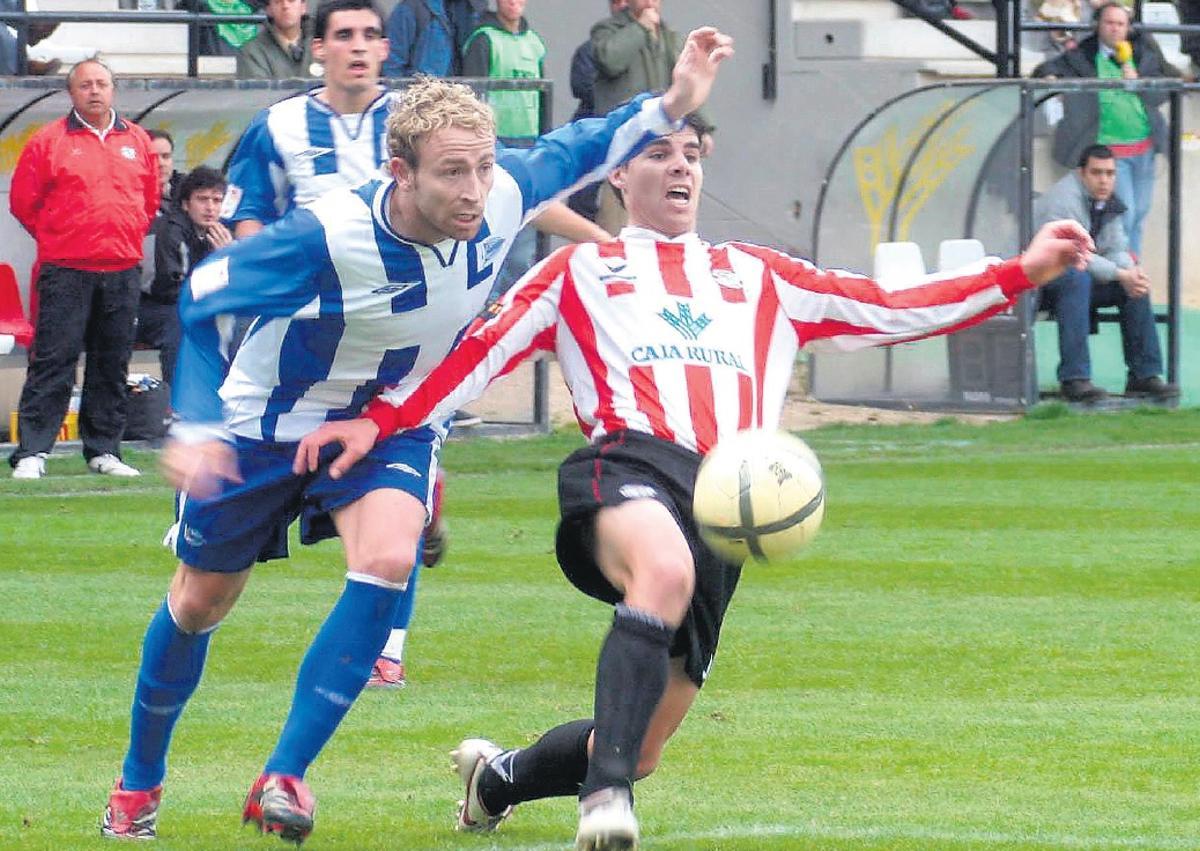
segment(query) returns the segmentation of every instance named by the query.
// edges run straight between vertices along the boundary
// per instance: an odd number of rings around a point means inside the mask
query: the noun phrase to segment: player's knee
[[[691,598],[694,587],[694,566],[690,558],[682,555],[669,553],[659,553],[634,568],[634,583],[653,587],[663,599],[684,604]]]
[[[415,551],[412,547],[391,546],[363,555],[351,570],[393,583],[404,583],[411,573],[415,563]]]
[[[192,633],[208,630],[220,623],[232,608],[237,599],[240,588],[232,588],[214,583],[194,583],[183,583],[172,590],[168,600],[169,608],[173,619],[181,630]]]

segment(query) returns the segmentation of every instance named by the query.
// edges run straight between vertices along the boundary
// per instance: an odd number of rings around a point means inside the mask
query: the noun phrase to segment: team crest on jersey
[[[235,213],[243,195],[243,190],[238,186],[230,182],[226,188],[223,198],[219,214],[220,218],[225,219],[231,218]]]
[[[676,302],[676,311],[672,312],[669,308],[665,308],[658,314],[662,318],[687,340],[697,340],[702,332],[711,324],[712,319],[702,312],[699,316],[693,316],[690,305],[682,302]]]
[[[503,247],[504,239],[502,236],[490,236],[481,243],[480,248],[482,255],[482,264],[485,265],[491,262]]]
[[[134,160],[136,157],[136,153],[133,147],[127,146],[122,146],[120,150],[121,155],[128,160]]]

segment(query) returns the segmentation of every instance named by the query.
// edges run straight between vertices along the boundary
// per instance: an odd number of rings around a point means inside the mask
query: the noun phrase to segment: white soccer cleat
[[[45,455],[37,455],[27,456],[18,460],[12,472],[12,478],[25,480],[40,479],[46,475]]]
[[[480,776],[488,761],[501,754],[502,750],[492,742],[482,739],[473,738],[463,740],[450,754],[454,767],[465,786],[465,799],[459,802],[456,830],[481,833],[494,831],[513,811],[511,806],[494,816],[487,812],[480,799],[478,788]]]
[[[88,468],[94,473],[119,477],[136,477],[141,475],[140,471],[125,463],[114,455],[106,453],[92,458],[88,461]]]
[[[576,840],[576,851],[631,851],[639,846],[639,826],[633,812],[631,799],[626,791],[616,788],[607,788],[596,791],[580,802],[580,817]]]

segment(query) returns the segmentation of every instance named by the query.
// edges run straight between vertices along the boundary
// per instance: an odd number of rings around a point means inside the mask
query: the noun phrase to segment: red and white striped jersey
[[[381,436],[443,418],[481,395],[488,384],[537,350],[555,351],[583,433],[591,440],[623,428],[649,433],[703,454],[725,435],[753,427],[777,427],[797,352],[801,346],[849,349],[914,340],[967,327],[1007,307],[1020,293],[1032,287],[1017,261],[988,260],[954,273],[930,275],[903,289],[887,291],[866,276],[818,269],[810,263],[767,248],[736,242],[712,246],[693,233],[670,239],[644,229],[626,228],[616,242],[567,246],[552,254],[509,291],[495,316],[470,330],[453,352],[415,389],[389,390],[369,406],[366,414],[380,426]]]

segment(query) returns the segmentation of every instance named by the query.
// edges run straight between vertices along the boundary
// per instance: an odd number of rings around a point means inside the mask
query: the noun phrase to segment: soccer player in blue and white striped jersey
[[[182,343],[173,402],[179,418],[162,459],[167,475],[181,488],[174,545],[181,562],[166,599],[147,630],[133,705],[130,748],[104,818],[106,835],[153,836],[171,730],[200,678],[211,634],[239,597],[254,561],[286,556],[286,528],[299,516],[303,543],[339,535],[347,557],[347,584],[301,663],[292,706],[278,742],[246,801],[243,819],[295,842],[309,835],[315,802],[302,777],[363,687],[388,634],[401,590],[413,566],[428,507],[444,430],[436,425],[399,433],[375,445],[351,471],[335,479],[326,472],[331,452],[314,471],[292,468],[299,439],[326,421],[354,418],[381,388],[416,385],[441,361],[482,306],[507,245],[542,204],[606,173],[705,101],[730,40],[709,27],[692,33],[678,61],[672,86],[662,98],[643,95],[603,117],[565,125],[524,150],[496,150],[492,112],[464,86],[426,78],[407,89],[387,123],[390,177],[335,191],[291,212],[256,236],[217,252],[194,271],[181,294]],[[232,317],[238,314],[257,316],[231,363],[227,358]]]

